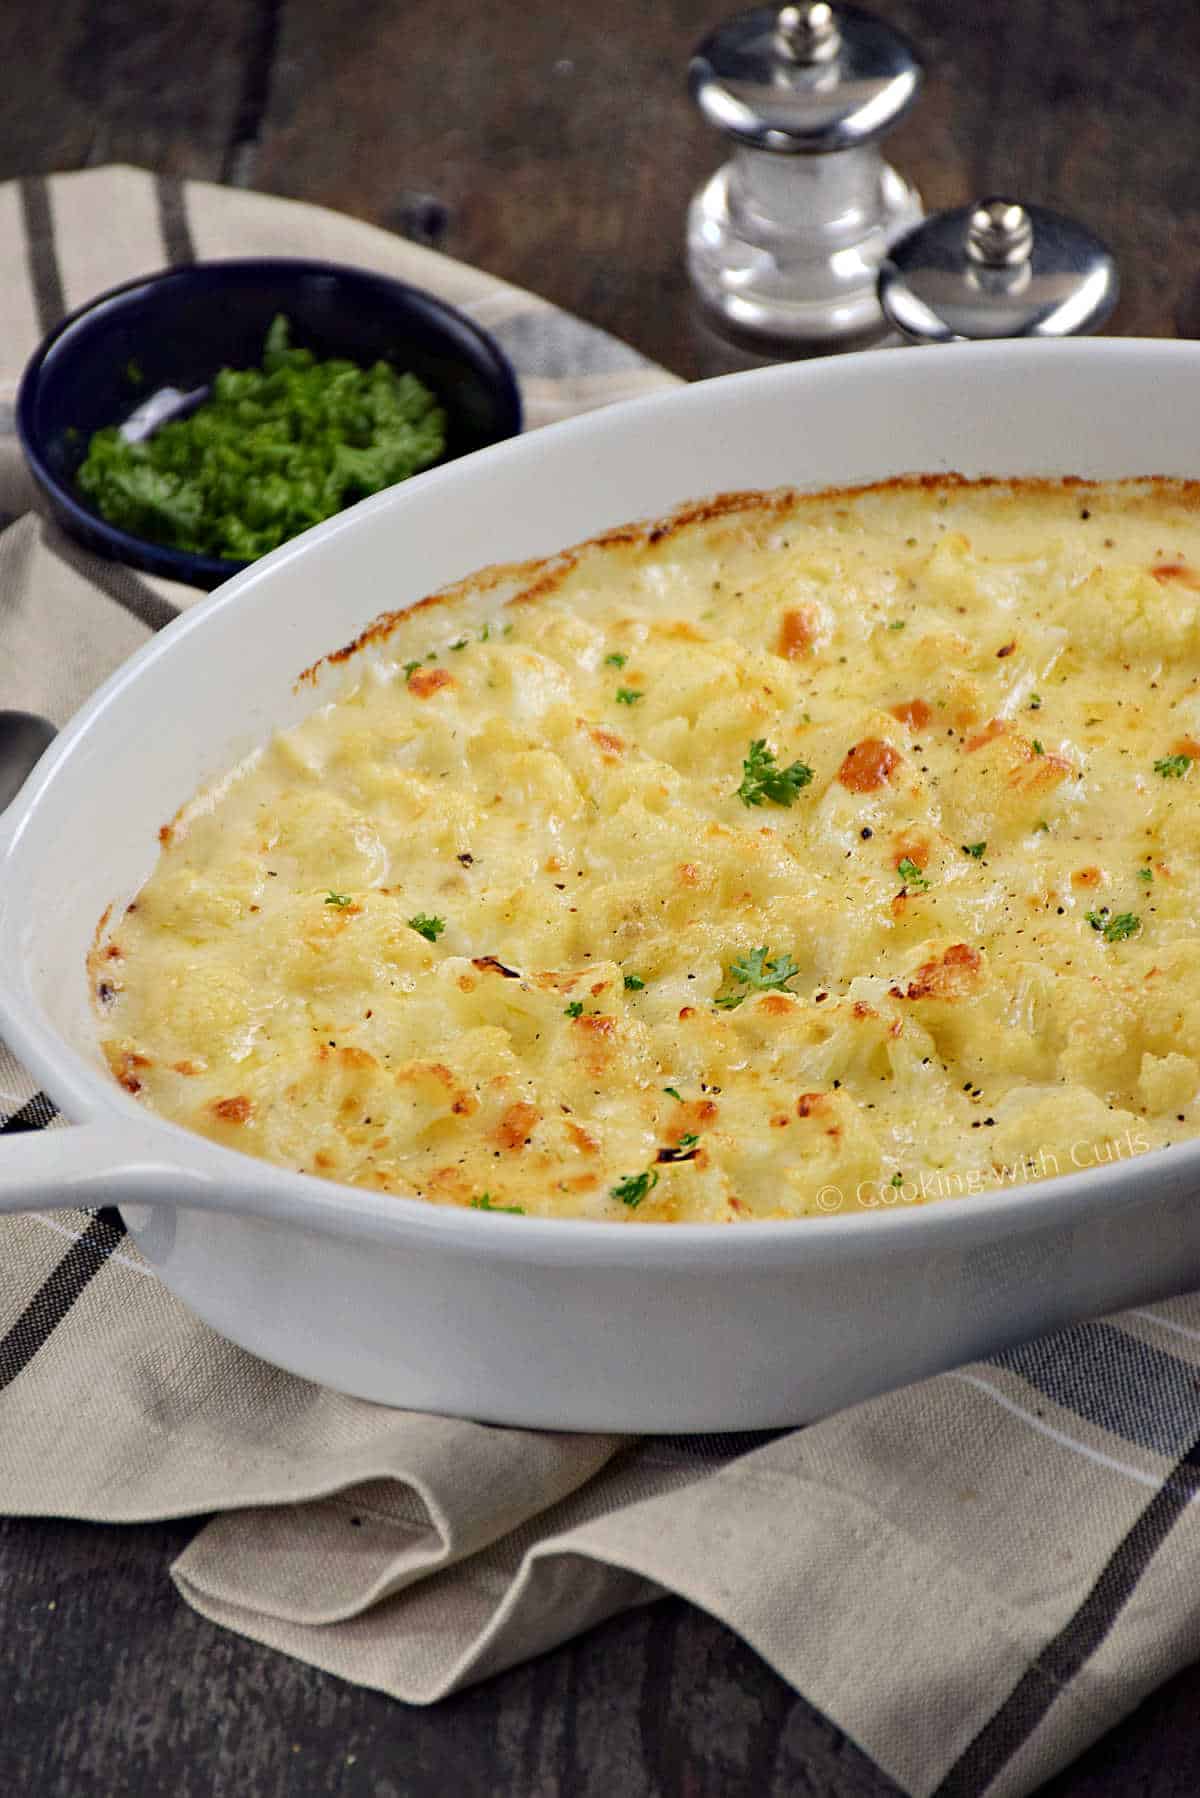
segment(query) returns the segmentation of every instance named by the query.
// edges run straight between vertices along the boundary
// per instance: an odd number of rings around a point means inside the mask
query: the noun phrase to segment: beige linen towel
[[[213,1620],[346,1678],[422,1704],[551,1646],[621,1609],[674,1590],[726,1621],[910,1793],[1020,1795],[1062,1766],[1200,1648],[1200,1296],[1089,1324],[794,1432],[755,1438],[632,1439],[527,1433],[389,1410],[314,1387],[244,1354],[191,1317],[133,1251],[114,1212],[0,1219],[0,1510],[121,1522],[216,1511],[171,1570],[183,1597]],[[303,206],[119,168],[0,187],[0,241],[10,274],[0,295],[0,408],[39,332],[60,310],[125,277],[195,254],[304,253],[363,263],[437,289],[498,333],[519,365],[532,424],[669,380],[623,347],[522,293],[366,226]],[[83,556],[33,512],[0,532],[0,705],[39,709],[61,724],[105,675],[193,594]],[[0,1131],[64,1127],[11,1056],[0,1047]],[[13,448],[0,434],[0,506],[19,514],[32,499]]]

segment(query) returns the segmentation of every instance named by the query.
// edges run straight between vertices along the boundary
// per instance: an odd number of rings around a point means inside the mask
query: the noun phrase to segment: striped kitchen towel
[[[118,1522],[215,1512],[171,1570],[181,1594],[208,1618],[349,1679],[421,1704],[548,1648],[622,1608],[680,1592],[740,1633],[911,1795],[1029,1793],[1200,1650],[1200,1295],[1089,1324],[798,1430],[759,1438],[629,1439],[530,1433],[390,1410],[314,1387],[246,1355],[193,1318],[163,1287],[126,1238],[118,1212],[0,1219],[0,1510]],[[0,187],[0,240],[9,274],[0,295],[0,403],[11,397],[23,358],[55,315],[106,286],[171,259],[262,251],[315,254],[374,266],[442,292],[497,332],[517,361],[533,423],[669,380],[612,340],[493,280],[363,225],[303,206],[117,168]],[[0,534],[0,702],[66,718],[99,680],[194,594],[82,556],[34,511],[12,445],[0,435],[0,505],[21,516]],[[67,1127],[0,1046],[0,1133]]]

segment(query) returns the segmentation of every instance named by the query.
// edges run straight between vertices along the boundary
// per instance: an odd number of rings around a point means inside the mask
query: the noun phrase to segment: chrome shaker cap
[[[884,314],[893,327],[916,342],[942,342],[1030,336],[1059,337],[1096,331],[1112,313],[1120,288],[1114,259],[1108,247],[1076,221],[1057,212],[1002,197],[991,197],[966,207],[938,213],[893,243],[880,269],[878,292]]]
[[[793,154],[817,154],[850,149],[888,133],[916,99],[924,72],[915,48],[899,31],[857,6],[809,0],[802,4],[762,8],[742,13],[716,28],[697,48],[689,68],[689,91],[707,120],[735,139],[755,148]]]

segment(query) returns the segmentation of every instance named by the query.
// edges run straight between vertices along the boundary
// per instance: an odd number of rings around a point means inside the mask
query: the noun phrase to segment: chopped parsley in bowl
[[[196,263],[140,278],[93,299],[49,334],[25,368],[17,398],[16,427],[29,467],[59,525],[92,551],[141,570],[204,589],[214,588],[258,557],[369,493],[517,434],[523,419],[514,370],[497,342],[470,319],[430,293],[366,269],[299,258],[247,258]]]
[[[400,373],[382,359],[366,369],[345,358],[319,359],[310,349],[291,346],[289,320],[279,313],[267,332],[260,367],[219,370],[209,396],[194,410],[132,440],[122,427],[108,426],[93,434],[76,478],[79,490],[111,524],[164,545],[199,555],[249,562],[362,498],[405,479],[436,462],[446,447],[446,414],[429,388],[412,373]]]

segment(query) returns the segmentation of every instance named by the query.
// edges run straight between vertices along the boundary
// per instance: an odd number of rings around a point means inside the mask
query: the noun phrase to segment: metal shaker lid
[[[879,276],[879,300],[890,324],[916,342],[941,342],[1030,336],[1053,337],[1081,334],[1098,329],[1111,314],[1118,296],[1117,268],[1108,247],[1074,220],[1047,209],[997,197],[934,215],[892,245]]]
[[[915,49],[899,31],[856,6],[809,0],[803,4],[761,8],[740,14],[714,30],[696,50],[689,68],[689,91],[707,119],[729,135],[755,148],[788,153],[819,154],[864,144],[888,132],[916,99],[924,70]]]

